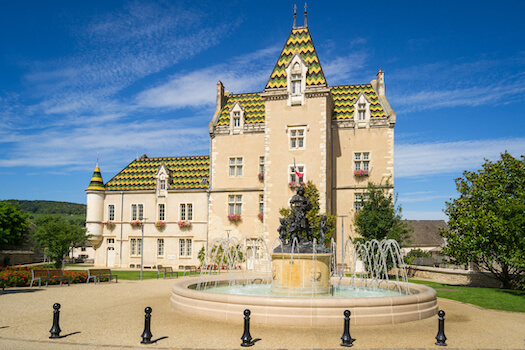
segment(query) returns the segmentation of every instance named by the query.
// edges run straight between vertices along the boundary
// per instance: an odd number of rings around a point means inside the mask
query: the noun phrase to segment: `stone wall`
[[[6,265],[11,266],[22,264],[28,264],[34,262],[34,255],[35,255],[33,251],[24,251],[8,250],[0,251],[0,262],[1,266],[5,267]]]
[[[454,285],[461,285],[477,287],[495,287],[499,288],[502,287],[501,283],[497,280],[489,276],[493,275],[489,273],[469,270],[464,270],[419,266],[410,265],[407,269],[408,277],[412,279],[418,279]]]

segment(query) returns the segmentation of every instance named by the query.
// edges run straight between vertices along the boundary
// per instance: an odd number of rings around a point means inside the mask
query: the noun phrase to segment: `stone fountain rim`
[[[434,289],[425,285],[417,284],[408,282],[408,285],[412,294],[396,296],[376,297],[344,298],[320,298],[277,296],[255,296],[226,294],[200,291],[190,287],[202,282],[222,282],[229,281],[231,277],[226,275],[222,276],[208,276],[182,280],[175,283],[172,288],[172,293],[188,298],[196,300],[217,302],[230,304],[267,306],[269,302],[278,304],[281,303],[291,306],[298,307],[339,307],[343,303],[349,307],[360,305],[365,306],[384,306],[401,305],[419,303],[431,301],[436,299],[437,293]],[[350,277],[342,277],[342,284],[350,284],[351,281],[358,281],[364,279],[353,279]],[[249,279],[267,278],[267,275],[252,275]],[[341,278],[334,277],[331,279],[336,281]],[[392,282],[391,285],[394,285],[398,282]],[[246,280],[243,278],[238,278],[238,280]]]

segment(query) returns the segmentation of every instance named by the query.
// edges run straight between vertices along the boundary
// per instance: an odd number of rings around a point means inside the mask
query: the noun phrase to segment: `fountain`
[[[287,221],[281,219],[279,230],[280,238],[276,239],[270,249],[261,238],[254,240],[216,239],[211,242],[198,278],[181,280],[172,287],[171,306],[180,311],[221,320],[240,321],[243,310],[250,309],[252,323],[298,326],[324,326],[340,324],[343,311],[349,309],[352,315],[351,322],[355,325],[390,324],[423,319],[437,314],[436,292],[432,288],[408,282],[398,244],[393,240],[361,242],[354,244],[349,240],[345,243],[342,262],[337,265],[335,257],[335,243],[332,238],[330,248],[325,247],[326,220],[322,218],[319,229],[319,245],[312,234],[312,229],[305,214],[311,206],[304,194],[304,188],[300,187],[291,200],[292,217]]]

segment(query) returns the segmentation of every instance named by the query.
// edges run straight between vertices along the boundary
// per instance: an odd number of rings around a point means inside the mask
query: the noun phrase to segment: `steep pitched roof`
[[[408,245],[409,247],[440,246],[444,245],[444,239],[440,236],[439,231],[440,228],[448,228],[446,222],[442,220],[405,220],[409,227],[413,229],[409,236],[410,241]]]
[[[90,191],[94,190],[99,191],[103,191],[105,190],[100,170],[98,166],[98,162],[97,161],[97,165],[92,176],[90,184],[86,190],[86,191]]]
[[[135,160],[131,163],[112,179],[106,183],[105,189],[109,191],[136,190],[154,190],[156,187],[156,174],[158,169],[163,161],[170,172],[170,180],[169,189],[178,189],[182,190],[189,189],[207,189],[208,183],[203,183],[202,178],[209,178],[209,156],[191,156],[189,157],[141,158]]]
[[[362,85],[355,85],[335,86],[330,88],[334,102],[334,108],[333,119],[340,120],[348,120],[353,119],[354,105],[356,99],[362,92],[370,102],[370,110],[372,118],[382,117],[386,117],[386,114],[378,99],[377,95],[371,84],[364,84]]]
[[[306,76],[306,86],[311,86],[326,85],[326,80],[319,61],[310,33],[307,27],[298,27],[292,29],[284,47],[271,75],[265,89],[283,88],[287,87],[286,66],[294,54],[297,51],[308,65],[308,70]]]
[[[230,119],[230,110],[237,101],[244,110],[244,124],[264,123],[265,111],[265,104],[259,93],[248,93],[246,94],[232,94],[227,96],[227,100],[216,125],[218,126],[229,125]]]

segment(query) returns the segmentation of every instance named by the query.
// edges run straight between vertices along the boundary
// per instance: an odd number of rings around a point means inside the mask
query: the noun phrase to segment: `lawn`
[[[111,273],[113,273],[117,275],[119,279],[126,280],[139,280],[140,278],[140,270],[116,270]],[[143,279],[153,279],[157,278],[157,271],[155,270],[144,270],[143,273]],[[182,275],[182,271],[177,274]],[[163,276],[159,276],[160,279]],[[166,278],[169,278],[169,274],[168,277]]]
[[[437,297],[450,299],[479,306],[484,308],[508,311],[525,312],[525,291],[521,291],[493,288],[469,287],[451,285],[427,281],[415,280],[411,280],[408,282],[423,284],[434,288],[437,292]]]

